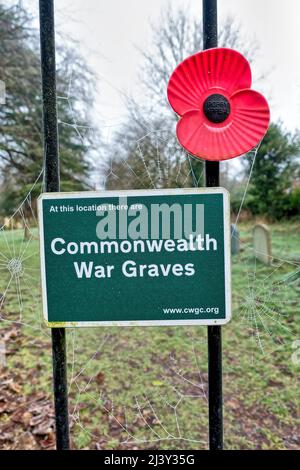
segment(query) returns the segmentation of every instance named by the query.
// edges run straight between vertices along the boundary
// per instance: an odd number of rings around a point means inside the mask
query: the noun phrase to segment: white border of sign
[[[222,325],[228,323],[231,318],[231,261],[230,256],[231,252],[230,223],[230,216],[229,193],[225,188],[215,187],[217,188],[186,188],[154,190],[122,190],[79,192],[60,192],[44,193],[39,196],[38,201],[38,211],[40,243],[40,256],[41,270],[42,290],[43,312],[47,326],[52,328],[71,327],[118,326],[152,326],[205,325]],[[47,199],[61,199],[109,197],[135,196],[139,195],[144,196],[173,195],[200,194],[223,194],[224,228],[224,252],[225,274],[225,319],[207,320],[203,319],[169,320],[151,320],[129,321],[111,321],[63,322],[48,322],[46,277],[45,262],[44,236],[42,200]]]

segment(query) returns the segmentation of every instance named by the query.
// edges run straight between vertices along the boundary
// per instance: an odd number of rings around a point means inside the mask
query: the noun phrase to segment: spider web
[[[197,187],[202,186],[203,170],[196,177],[192,164],[192,157],[182,148],[174,137],[174,133],[167,129],[160,129],[156,130],[146,129],[146,133],[136,140],[129,140],[125,135],[123,144],[126,149],[133,157],[134,163],[130,162],[128,158],[122,156],[117,160],[116,155],[110,155],[107,157],[103,176],[100,183],[101,187],[108,189],[115,187],[122,182],[122,170],[115,166],[116,159],[124,170],[129,172],[131,188],[145,188],[156,189],[168,187],[187,187],[191,185]],[[152,152],[150,156],[145,152],[144,147],[148,145],[150,140]],[[111,128],[108,135],[111,136]],[[115,183],[112,187],[111,182]]]
[[[105,382],[106,368],[101,365],[101,358],[107,354],[110,358],[123,341],[117,342],[113,349],[110,340],[114,335],[105,335],[101,342],[100,346],[87,363],[70,377],[70,395],[74,394],[75,400],[71,413],[72,420],[81,430],[92,438],[105,441],[106,433],[118,439],[118,448],[151,447],[168,443],[169,446],[187,443],[205,447],[207,441],[199,438],[199,424],[202,420],[203,432],[205,428],[205,410],[207,406],[207,385],[202,376],[202,369],[199,365],[199,360],[195,349],[198,343],[189,333],[188,336],[191,341],[191,354],[194,364],[190,361],[187,368],[183,370],[177,358],[171,354],[159,368],[159,378],[157,374],[150,379],[152,372],[148,370],[148,381],[143,380],[144,387],[136,378],[146,373],[138,364],[138,352],[131,349],[129,364],[136,363],[131,384],[122,383],[122,378],[114,371],[110,371],[119,387],[121,382],[123,387],[128,388],[128,395],[121,403],[116,392],[114,399],[105,388],[103,391],[103,382]],[[101,421],[105,430],[102,435],[91,431],[86,424],[85,411],[81,403],[87,400],[96,416],[102,417]],[[188,413],[194,408],[199,410],[193,418],[198,425],[189,431],[185,429],[186,423],[181,422],[181,413]],[[118,357],[115,361],[115,369],[124,368],[124,358]],[[131,329],[129,335],[135,332]],[[93,369],[92,375],[88,369]]]
[[[246,328],[251,344],[249,359],[253,364],[254,356],[253,348],[257,347],[263,356],[274,353],[275,349],[283,345],[287,340],[291,341],[294,334],[293,327],[293,316],[286,312],[288,306],[296,309],[297,303],[297,292],[291,288],[288,277],[282,273],[299,266],[299,262],[281,258],[275,254],[261,253],[256,250],[256,254],[263,254],[269,256],[270,268],[264,268],[253,254],[252,240],[246,242],[241,239],[240,243],[242,252],[239,260],[243,266],[243,275],[248,282],[242,295],[238,292],[233,292],[233,296],[237,299],[240,325]],[[249,174],[245,182],[245,187],[238,212],[233,227],[237,228],[243,205],[246,199],[256,158],[260,143],[252,152]]]
[[[67,330],[68,352],[68,370],[71,430],[77,446],[86,447],[92,440],[98,448],[207,448],[207,361],[205,328],[172,328],[156,328],[148,328],[146,333],[136,328],[116,329],[71,329]],[[300,262],[272,254],[272,266],[262,266],[253,255],[252,241],[241,235],[241,251],[234,265],[246,282],[241,290],[233,288],[233,320],[237,335],[245,343],[249,361],[253,364],[271,355],[293,339],[295,333],[292,315],[286,313],[287,307],[296,307],[298,292],[297,276],[293,272],[300,267]],[[40,289],[38,253],[38,233],[36,215],[36,196],[42,185],[43,169],[30,191],[14,213],[6,219],[0,230],[0,265],[3,289],[0,300],[0,318],[3,325],[15,324],[21,326],[26,337],[36,338],[36,334],[48,337],[49,333],[43,324]],[[132,162],[121,156],[118,168],[114,166],[116,155],[109,155],[104,166],[96,170],[101,188],[107,188],[112,181],[117,185],[122,182],[123,170],[128,171],[133,179],[132,186],[155,188],[167,187],[171,179],[173,187],[199,187],[203,185],[203,169],[196,173],[196,161],[180,147],[169,129],[154,129],[145,122],[145,134],[135,141],[127,139],[126,144],[134,157]],[[81,140],[93,130],[77,122],[73,106],[72,74],[66,96],[58,96],[58,100],[67,100],[73,119],[70,123],[59,120],[59,126],[70,126]],[[249,174],[244,181],[244,191],[234,225],[238,228],[243,206],[246,199],[258,148],[253,150]],[[116,126],[106,126],[106,138],[109,143]],[[150,157],[145,148],[150,140],[153,151]],[[50,363],[47,374],[51,375]],[[160,341],[155,343],[157,333]]]
[[[32,283],[36,283],[39,278],[39,274],[40,268],[33,262],[35,257],[39,255],[38,246],[38,234],[36,214],[36,189],[40,193],[41,182],[43,175],[42,169],[29,192],[12,215],[5,218],[4,223],[0,228],[0,242],[1,246],[0,257],[0,266],[2,282],[6,282],[5,288],[1,294],[0,307],[1,321],[6,322],[14,321],[23,324],[24,320],[24,300],[30,299],[30,303],[32,312],[38,315],[34,319],[34,323],[38,324],[42,324],[40,297],[32,287]],[[10,311],[10,304],[13,304],[13,312]],[[15,299],[18,303],[15,305]],[[34,200],[32,195],[34,192]]]

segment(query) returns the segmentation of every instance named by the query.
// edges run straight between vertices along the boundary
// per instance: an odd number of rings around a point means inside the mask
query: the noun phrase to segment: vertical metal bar
[[[43,113],[44,151],[45,185],[45,192],[55,192],[60,190],[57,117],[56,96],[56,77],[55,54],[54,6],[53,0],[39,0],[40,26],[41,63],[42,83]],[[52,333],[53,379],[56,423],[56,445],[58,450],[65,450],[69,449],[69,430],[68,407],[67,374],[66,341],[65,328],[53,328]]]
[[[69,425],[68,402],[67,373],[66,339],[65,330],[64,328],[54,328],[52,331],[52,344],[53,366],[53,376],[54,394],[55,408],[56,430],[56,446],[57,450],[69,450],[70,446],[69,435]]]
[[[209,446],[211,450],[219,450],[223,449],[223,418],[222,375],[222,345],[221,326],[208,326],[208,376],[209,398]],[[218,46],[217,6],[217,0],[203,0],[203,48],[208,49]],[[219,186],[219,162],[214,162],[206,161],[205,166],[205,177],[206,187],[210,187]]]

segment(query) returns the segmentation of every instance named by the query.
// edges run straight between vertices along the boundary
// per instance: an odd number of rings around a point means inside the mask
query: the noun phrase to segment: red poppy
[[[181,118],[178,123],[176,131],[179,142],[188,152],[202,159],[216,161],[230,159],[246,153],[259,143],[267,131],[270,118],[270,111],[266,99],[259,93],[251,89],[251,70],[248,61],[239,53],[233,50],[225,48],[215,48],[196,53],[179,64],[171,76],[168,86],[168,99],[173,109]]]

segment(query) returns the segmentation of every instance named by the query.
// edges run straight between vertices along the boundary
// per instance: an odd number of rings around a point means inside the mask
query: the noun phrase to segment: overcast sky
[[[149,21],[157,22],[162,8],[168,4],[168,0],[56,0],[56,22],[59,29],[80,40],[81,50],[89,64],[104,79],[97,93],[96,116],[105,120],[108,125],[114,125],[121,121],[125,111],[120,90],[134,94],[137,87],[137,73],[142,60],[135,46],[146,47],[151,41]],[[300,126],[300,63],[299,42],[300,20],[300,0],[219,0],[219,20],[226,18],[229,14],[234,16],[241,26],[242,35],[251,40],[256,40],[260,48],[252,67],[254,81],[253,86],[267,96],[270,101],[273,120],[281,119],[288,128],[293,129]],[[190,4],[194,15],[202,15],[201,0],[171,0],[172,5]],[[38,0],[23,0],[23,5],[31,1],[31,7],[37,12]],[[267,74],[264,82],[255,82],[262,73]]]

